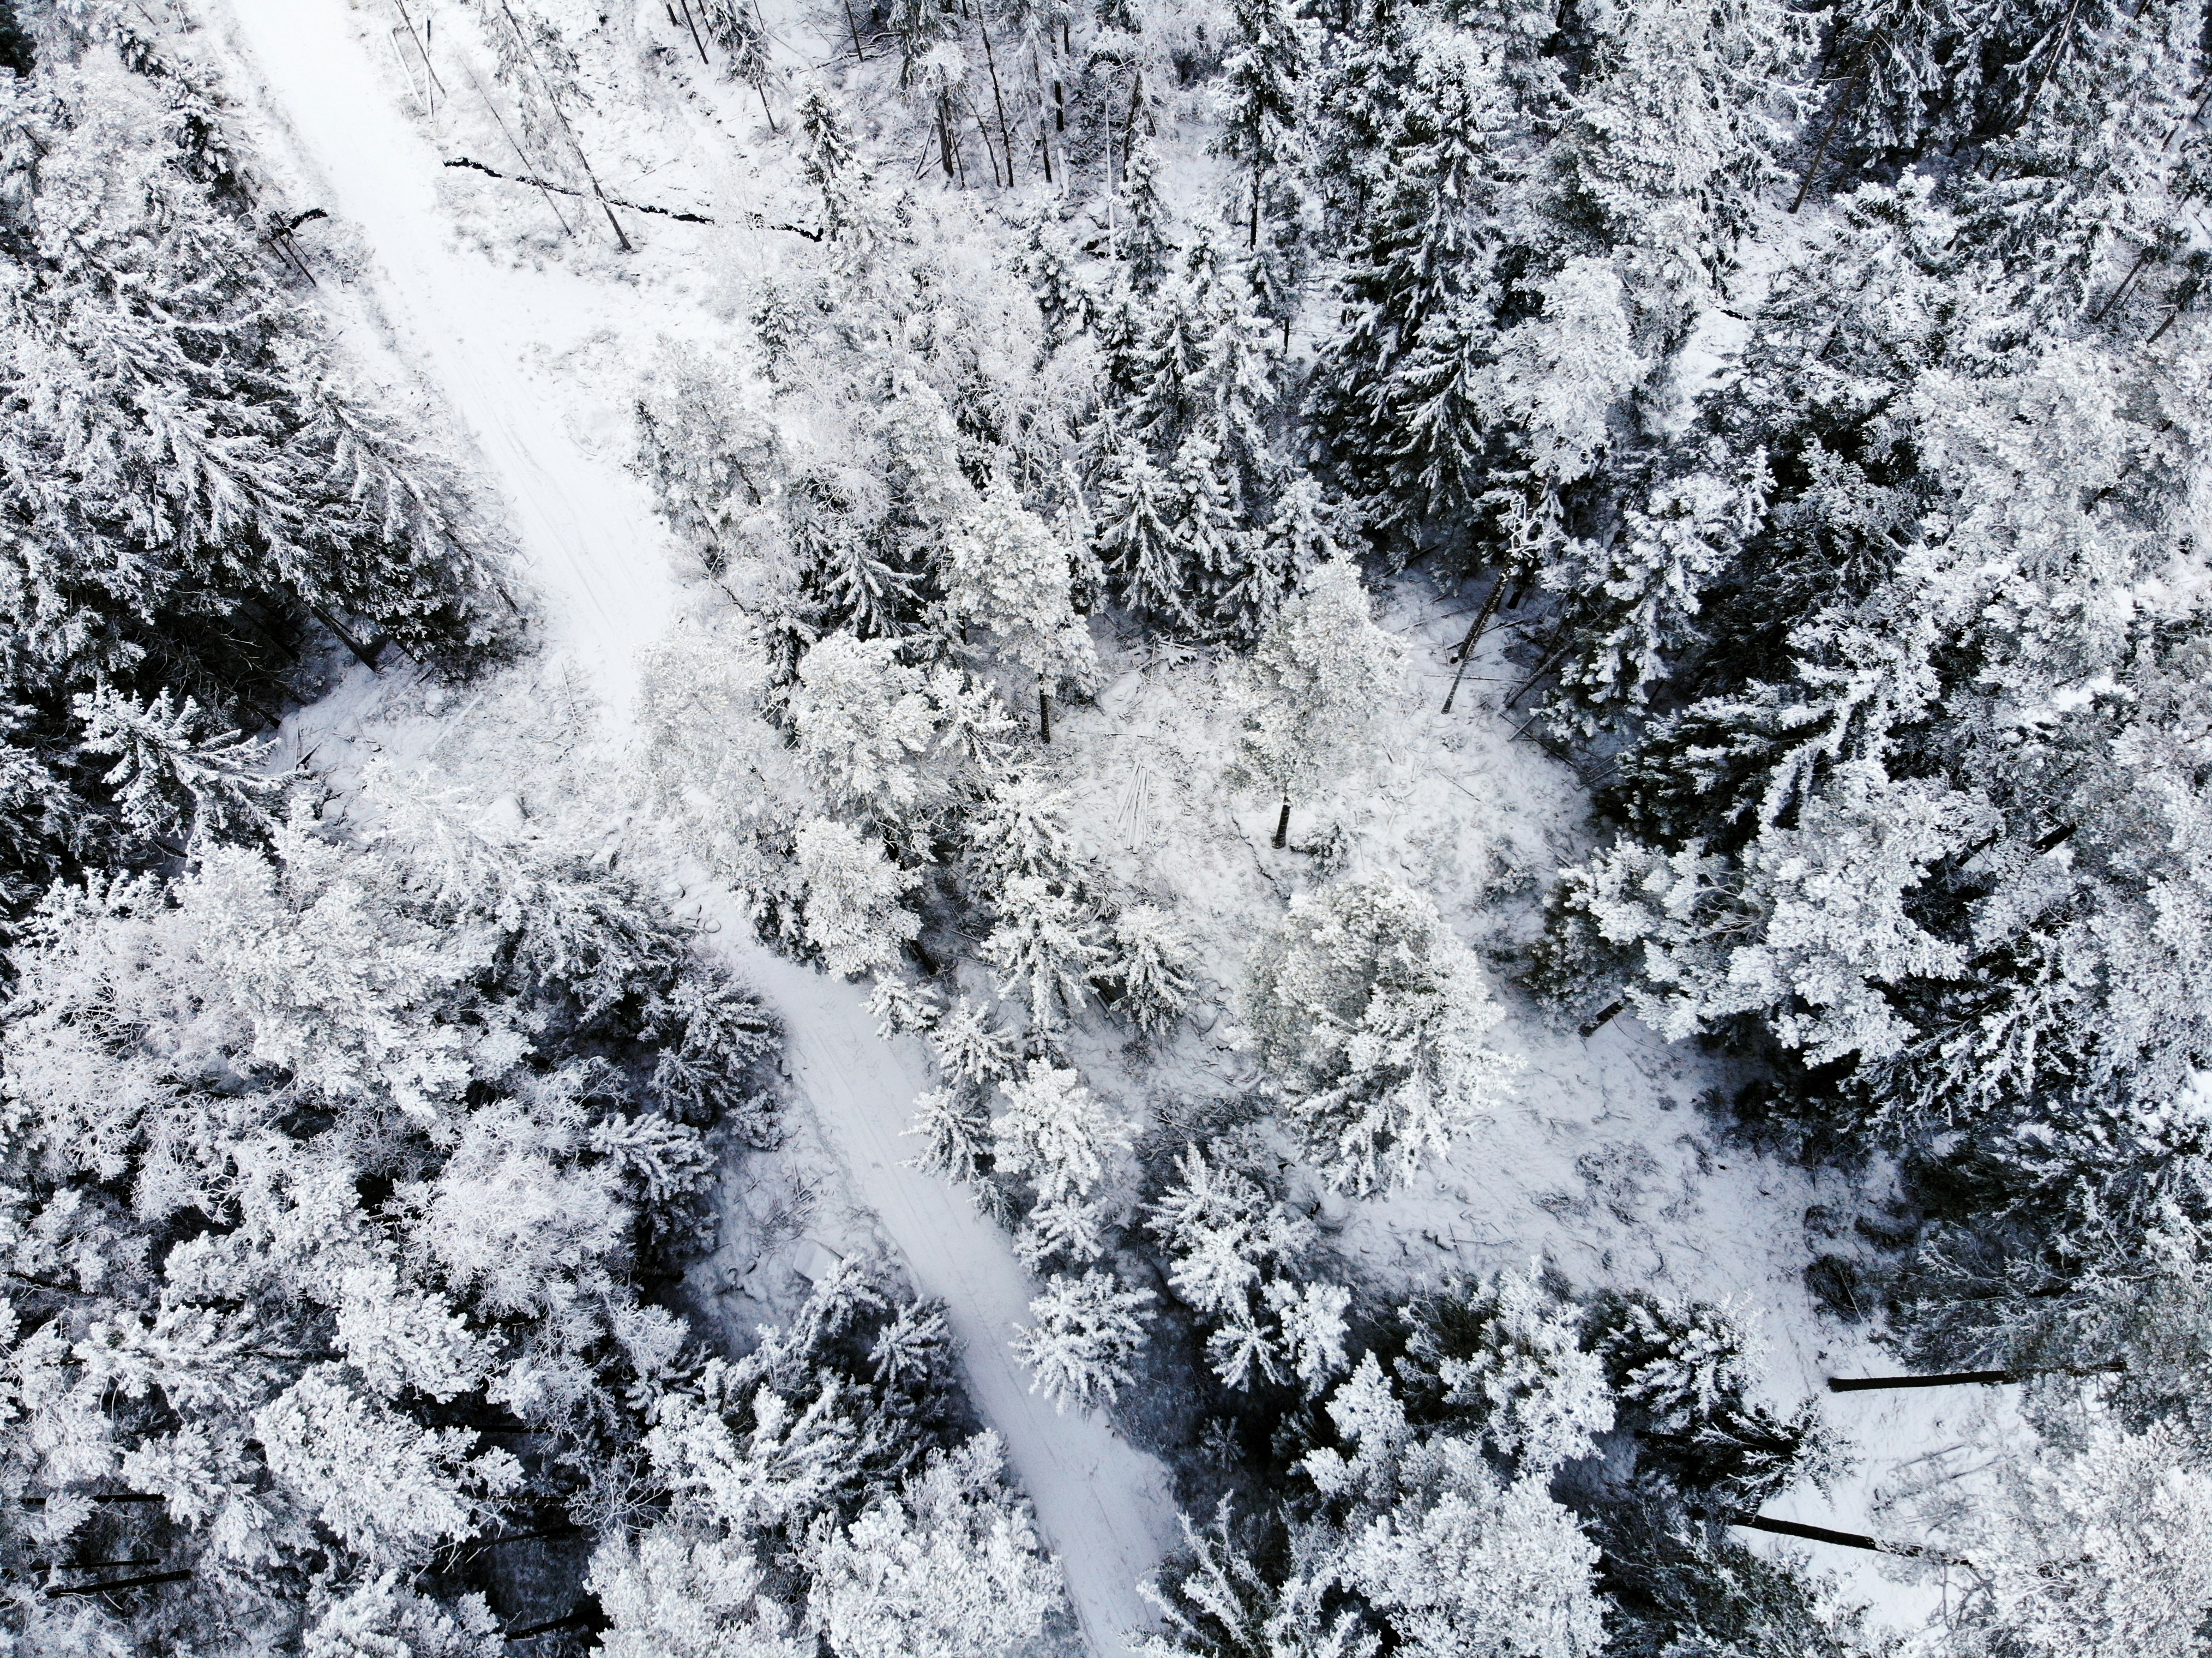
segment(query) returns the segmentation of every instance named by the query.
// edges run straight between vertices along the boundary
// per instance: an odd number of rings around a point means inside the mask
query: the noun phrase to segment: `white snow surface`
[[[458,243],[435,188],[441,161],[386,93],[342,0],[208,0],[269,104],[264,113],[291,137],[297,170],[366,245],[370,302],[399,358],[419,370],[465,428],[508,507],[544,615],[546,678],[570,666],[592,694],[605,739],[619,738],[643,650],[671,627],[681,601],[669,539],[642,487],[611,459],[579,442],[562,417],[568,395],[531,370],[549,343],[589,339],[623,296],[560,268],[506,266]],[[1176,1514],[1163,1468],[1095,1415],[1058,1415],[1035,1394],[1007,1343],[1026,1311],[1031,1287],[1005,1237],[950,1187],[902,1166],[912,1148],[899,1139],[928,1074],[918,1047],[890,1048],[878,1039],[860,991],[754,946],[730,944],[734,964],[786,1023],[793,1086],[843,1160],[856,1197],[873,1212],[922,1292],[943,1298],[961,1345],[971,1400],[1005,1442],[1010,1465],[1060,1563],[1088,1643],[1102,1658],[1129,1650],[1128,1633],[1150,1619],[1138,1588],[1173,1539]],[[748,932],[733,914],[721,937],[734,941]],[[441,739],[436,730],[416,733],[418,753]]]

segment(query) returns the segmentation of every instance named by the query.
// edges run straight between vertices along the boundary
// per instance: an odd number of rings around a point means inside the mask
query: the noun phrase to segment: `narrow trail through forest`
[[[438,157],[386,92],[349,20],[348,0],[205,0],[257,73],[269,117],[291,140],[295,164],[322,193],[315,203],[355,230],[368,250],[371,299],[402,359],[426,374],[465,428],[506,501],[544,614],[544,649],[576,665],[603,700],[619,734],[636,683],[640,653],[668,629],[679,601],[668,538],[639,483],[583,446],[563,428],[554,389],[534,380],[529,355],[551,329],[572,336],[580,309],[614,306],[618,297],[567,272],[515,269],[459,246],[437,198]],[[1031,1287],[1005,1237],[946,1183],[904,1167],[912,1098],[928,1083],[921,1056],[884,1043],[858,990],[753,946],[731,945],[731,957],[786,1023],[793,1078],[923,1291],[946,1302],[976,1408],[1005,1440],[1012,1472],[1034,1503],[1042,1533],[1059,1558],[1091,1649],[1103,1658],[1127,1651],[1127,1632],[1149,1616],[1137,1588],[1173,1539],[1175,1514],[1164,1469],[1092,1414],[1058,1415],[1034,1394],[1006,1342],[1025,1312]]]

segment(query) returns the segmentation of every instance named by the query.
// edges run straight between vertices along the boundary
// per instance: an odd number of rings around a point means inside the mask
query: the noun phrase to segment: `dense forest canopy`
[[[678,1287],[733,1224],[712,1193],[785,1142],[790,1091],[776,1017],[662,886],[708,883],[767,947],[871,983],[870,1012],[933,1084],[914,1104],[914,1165],[952,1183],[1029,1277],[1029,1320],[1009,1334],[1036,1391],[1063,1411],[1103,1412],[1174,1464],[1182,1546],[1152,1583],[1147,1658],[1850,1658],[1908,1649],[1793,1556],[1759,1552],[1734,1529],[1793,1489],[1826,1489],[1852,1450],[1765,1370],[1754,1315],[1735,1300],[1574,1281],[1553,1264],[1438,1272],[1418,1285],[1357,1270],[1334,1241],[1350,1205],[1382,1206],[1434,1171],[1516,1096],[1517,1018],[1586,1036],[1629,1015],[1724,1079],[1699,1102],[1760,1153],[1853,1178],[1894,1177],[1896,1258],[1863,1289],[1901,1364],[2019,1384],[2008,1420],[1887,1494],[1895,1560],[1948,1576],[1941,1612],[1909,1649],[1962,1658],[2199,1652],[2212,1636],[2212,10],[2185,0],[417,0],[385,29],[409,88],[472,83],[501,167],[455,159],[536,228],[473,208],[470,234],[499,258],[615,284],[596,260],[643,258],[622,215],[716,226],[711,214],[640,205],[602,182],[632,112],[690,100],[732,129],[758,198],[707,203],[752,239],[716,330],[624,366],[623,452],[697,588],[698,604],[640,663],[622,809],[629,863],[573,824],[526,832],[400,768],[339,782],[274,744],[349,662],[488,685],[540,646],[501,507],[475,459],[347,345],[293,240],[307,219],[250,149],[253,91],[191,1],[0,0],[0,1630],[25,1651],[489,1656],[520,1643],[618,1658],[1024,1658],[1122,1633],[1079,1628],[1004,1447],[971,1400],[944,1309],[887,1257],[830,1263],[773,1328],[716,1328]],[[1364,855],[1320,800],[1395,739],[1419,665],[1389,622],[1394,596],[1437,599],[1512,673],[1494,701],[1586,788],[1591,830],[1512,950],[1476,950],[1430,893]],[[1227,710],[1206,763],[1267,815],[1249,852],[1280,903],[1229,946],[1163,891],[1130,881],[1083,819],[1054,726],[1098,705],[1116,677],[1198,662]],[[1130,1078],[1232,1017],[1246,1070],[1139,1111]],[[531,1625],[512,1613],[526,1566],[572,1608]]]

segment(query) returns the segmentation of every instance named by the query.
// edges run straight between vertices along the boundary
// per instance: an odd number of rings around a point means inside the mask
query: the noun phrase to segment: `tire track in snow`
[[[355,223],[368,250],[374,299],[404,359],[421,364],[467,429],[507,499],[529,572],[542,592],[550,650],[584,669],[618,720],[635,694],[639,653],[666,630],[678,603],[667,537],[636,480],[584,451],[560,423],[554,387],[533,384],[522,359],[545,333],[575,335],[599,296],[574,276],[508,269],[456,248],[436,197],[437,157],[380,86],[340,0],[206,0],[228,22],[239,58],[258,69],[270,117],[289,131],[300,165],[322,185],[329,210]],[[1090,1647],[1103,1658],[1127,1652],[1127,1631],[1149,1619],[1136,1585],[1174,1540],[1174,1509],[1164,1469],[1091,1414],[1058,1415],[1035,1394],[1007,1344],[1031,1289],[1006,1238],[945,1182],[904,1167],[912,1099],[930,1080],[918,1048],[883,1043],[858,989],[749,944],[726,951],[785,1021],[793,1078],[922,1291],[945,1301],[975,1406],[1006,1442],[1009,1462],[1059,1560]],[[726,940],[748,932],[732,916]]]

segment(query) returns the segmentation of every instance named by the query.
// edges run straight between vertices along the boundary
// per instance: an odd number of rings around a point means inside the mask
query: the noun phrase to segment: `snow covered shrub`
[[[1256,950],[1246,993],[1247,1012],[1287,1117],[1320,1172],[1334,1185],[1361,1194],[1407,1181],[1427,1157],[1442,1153],[1504,1098],[1513,1063],[1480,1042],[1501,1017],[1471,952],[1449,931],[1432,902],[1384,876],[1351,879],[1294,897],[1286,920]]]
[[[920,934],[920,919],[902,905],[906,894],[916,884],[915,878],[896,865],[878,843],[848,824],[816,817],[801,824],[794,839],[794,868],[803,889],[802,908],[806,941],[833,975],[846,978],[896,967],[902,947]]]
[[[1029,1305],[1034,1325],[1018,1328],[1012,1348],[1033,1372],[1032,1392],[1043,1392],[1060,1412],[1071,1402],[1081,1408],[1113,1401],[1132,1378],[1131,1363],[1144,1345],[1153,1295],[1149,1290],[1122,1291],[1112,1273],[1092,1267],[1079,1279],[1053,1272],[1042,1293]]]
[[[643,1399],[685,1363],[681,1321],[637,1298],[636,1281],[696,1219],[687,1204],[713,1165],[702,1133],[718,1121],[763,1139],[773,1023],[693,955],[686,936],[625,883],[559,846],[484,841],[422,788],[371,790],[404,835],[367,851],[325,841],[301,808],[263,849],[210,847],[185,874],[56,889],[27,925],[1,1040],[12,1112],[4,1141],[4,1340],[21,1391],[0,1455],[44,1507],[7,1509],[10,1541],[62,1564],[147,1551],[188,1577],[158,1597],[81,1609],[125,1649],[301,1635],[310,1585],[422,1571],[435,1552],[523,1509],[558,1513],[578,1492],[572,1467],[611,1468],[635,1449]],[[442,1612],[367,1589],[314,1616],[308,1647],[338,1651],[343,1631],[413,1627],[463,1653],[477,1639],[467,1602]],[[455,1419],[516,1424],[495,1448]],[[161,1505],[94,1503],[118,1482]]]

